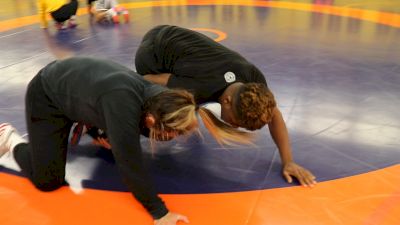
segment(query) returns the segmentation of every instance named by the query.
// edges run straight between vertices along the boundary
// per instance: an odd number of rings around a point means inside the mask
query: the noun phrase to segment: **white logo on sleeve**
[[[224,76],[225,79],[227,83],[231,83],[235,81],[236,79],[236,77],[234,73],[229,71],[225,73]]]

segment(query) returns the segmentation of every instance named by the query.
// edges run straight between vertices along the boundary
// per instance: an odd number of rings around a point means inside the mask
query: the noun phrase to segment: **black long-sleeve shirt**
[[[70,120],[92,125],[105,130],[112,146],[112,151],[118,167],[129,189],[133,194],[155,219],[162,218],[168,211],[162,200],[158,197],[148,172],[143,164],[140,141],[142,110],[142,106],[146,99],[166,89],[146,81],[139,75],[127,68],[111,61],[80,57],[68,59],[54,62],[45,67],[41,72],[43,88],[50,99]]]
[[[173,88],[183,88],[193,93],[198,104],[210,101],[217,101],[227,86],[235,82],[247,83],[251,82],[267,84],[265,77],[255,66],[238,53],[224,46],[210,38],[198,32],[177,26],[167,25],[161,25],[155,27],[146,33],[136,54],[135,65],[138,73],[143,75],[148,74],[171,73],[167,86]]]

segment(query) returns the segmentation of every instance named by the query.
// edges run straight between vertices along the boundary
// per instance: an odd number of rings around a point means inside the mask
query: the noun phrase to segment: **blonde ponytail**
[[[197,108],[192,94],[184,90],[167,90],[147,100],[144,105],[144,112],[152,114],[154,117],[156,122],[154,126],[150,128],[149,138],[150,137],[152,149],[156,140],[161,141],[166,141],[172,138],[163,132],[175,132],[179,135],[186,135],[198,130],[197,127],[198,126],[196,112],[197,111],[205,126],[210,133],[216,140],[219,144],[234,145],[235,143],[255,145],[253,143],[254,136],[251,133],[239,130],[225,123],[219,119],[209,110],[203,107]]]
[[[232,145],[236,143],[245,144],[249,144],[254,145],[253,141],[255,136],[251,133],[244,131],[242,131],[227,124],[218,119],[211,111],[203,107],[199,107],[198,111],[201,118],[206,128],[219,144]]]

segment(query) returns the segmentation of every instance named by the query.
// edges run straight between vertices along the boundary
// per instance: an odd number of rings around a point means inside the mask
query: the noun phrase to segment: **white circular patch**
[[[227,83],[231,83],[235,81],[236,79],[236,77],[234,73],[229,71],[225,73],[224,76],[225,79]]]

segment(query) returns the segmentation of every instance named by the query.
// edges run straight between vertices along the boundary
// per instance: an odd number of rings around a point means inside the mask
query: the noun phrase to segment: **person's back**
[[[192,31],[188,29],[176,26],[166,25],[161,25],[153,28],[156,32],[153,43],[156,57],[162,61],[161,63],[167,72],[182,76],[195,73],[196,75],[203,76],[208,76],[221,68],[219,66],[228,63],[233,64],[237,62],[244,63],[249,63],[240,54],[227,48],[219,43],[200,33]],[[138,73],[143,74],[139,69]]]
[[[128,107],[136,107],[140,108],[145,99],[154,94],[165,89],[159,85],[155,85],[145,80],[139,75],[127,68],[111,61],[81,57],[76,57],[59,61],[55,61],[47,66],[41,71],[42,83],[45,91],[49,97],[59,108],[63,109],[64,113],[73,121],[84,121],[90,124],[104,127],[102,120],[102,108],[100,105],[106,94],[108,101],[123,101],[127,99],[118,99],[111,94],[119,92],[117,96],[121,96],[122,91],[124,96],[131,96],[139,100],[134,102]]]
[[[135,64],[137,72],[143,75],[149,74],[172,73],[166,85],[171,88],[183,88],[191,91],[195,96],[197,104],[212,101],[216,101],[226,87],[235,82],[241,82],[246,83],[253,82],[267,84],[264,76],[255,66],[238,53],[228,48],[208,37],[198,32],[177,26],[165,25],[160,25],[150,30],[144,37],[140,47],[136,53]]]

